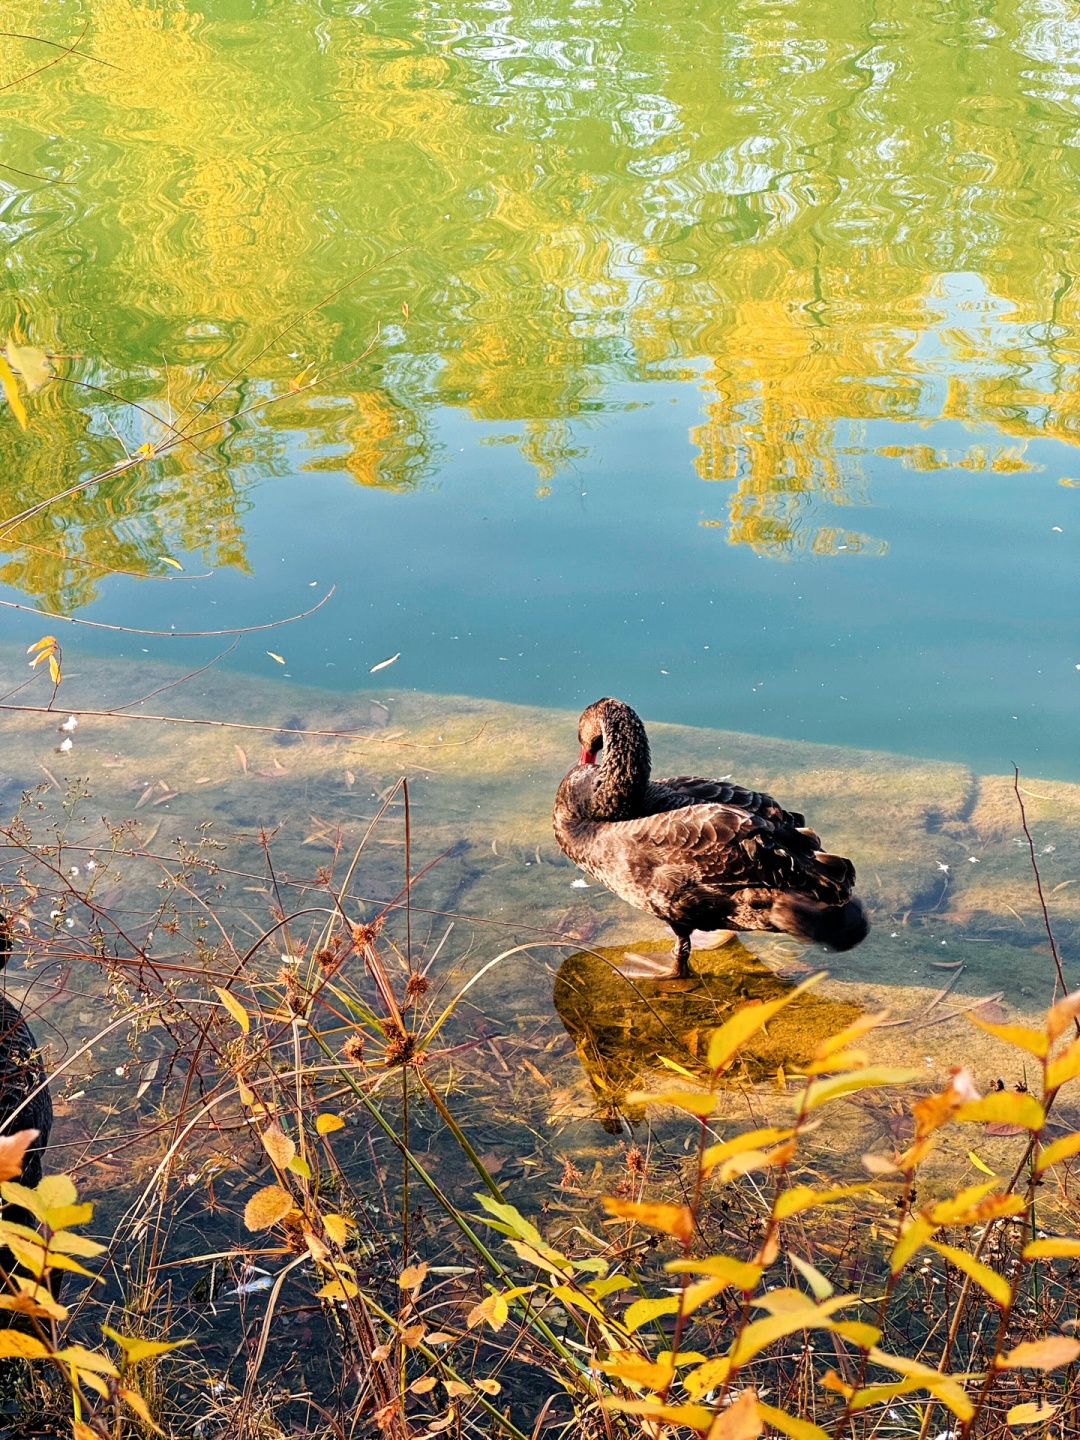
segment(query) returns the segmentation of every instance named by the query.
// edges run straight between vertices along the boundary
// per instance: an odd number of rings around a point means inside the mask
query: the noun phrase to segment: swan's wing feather
[[[731,782],[692,776],[678,776],[656,781],[651,789],[671,799],[671,808],[703,804],[717,804],[739,808],[751,814],[760,815],[774,822],[800,828],[806,825],[802,813],[785,811],[772,796]]]
[[[787,824],[774,824],[764,817],[736,806],[711,803],[688,806],[601,827],[596,839],[603,854],[603,868],[618,866],[637,883],[696,888],[728,892],[746,888],[799,891],[831,904],[849,899],[855,872],[849,860],[810,849],[805,836]]]

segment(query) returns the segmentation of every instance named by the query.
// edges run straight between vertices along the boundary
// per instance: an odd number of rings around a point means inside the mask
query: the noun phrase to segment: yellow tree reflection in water
[[[89,0],[80,51],[24,80],[44,53],[25,39],[0,39],[0,214],[8,262],[0,326],[54,352],[61,378],[31,398],[25,434],[9,405],[0,410],[8,479],[0,499],[6,580],[58,609],[87,603],[108,567],[157,574],[180,548],[216,565],[241,564],[249,482],[285,470],[298,447],[312,468],[334,468],[362,485],[408,490],[438,467],[433,417],[443,405],[516,426],[542,490],[582,455],[581,414],[611,406],[611,383],[677,375],[706,389],[688,453],[710,487],[701,510],[722,535],[770,554],[880,550],[849,512],[868,498],[866,449],[919,469],[1028,470],[1030,440],[1080,440],[1080,296],[1076,287],[1077,49],[1070,15],[1053,4],[982,14],[851,0],[717,7],[702,1],[530,5],[391,1],[369,10],[310,0],[233,9],[215,0]],[[189,421],[239,371],[201,420],[222,419],[222,428],[7,530],[13,518]],[[957,421],[975,430],[968,448],[881,443],[875,421]],[[69,16],[11,0],[9,29],[71,44]],[[289,382],[317,372],[332,376],[319,391],[292,395]],[[318,309],[318,302],[374,262],[380,267]],[[352,369],[378,328],[381,345]]]

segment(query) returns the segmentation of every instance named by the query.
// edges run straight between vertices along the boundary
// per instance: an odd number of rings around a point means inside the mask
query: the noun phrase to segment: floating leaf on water
[[[398,652],[385,660],[379,662],[370,668],[369,673],[373,674],[393,664],[399,659],[402,652]]]
[[[183,568],[182,564],[170,556],[162,556],[163,563],[164,563],[182,572]]]
[[[1058,1405],[1044,1401],[1042,1402],[1026,1402],[1015,1405],[1008,1412],[1006,1416],[1006,1423],[1010,1426],[1019,1426],[1033,1424],[1050,1419],[1058,1412]]]
[[[325,1135],[332,1133],[345,1127],[345,1122],[339,1115],[323,1112],[316,1117],[315,1127],[318,1134]]]
[[[0,1181],[8,1181],[16,1179],[22,1172],[26,1151],[40,1133],[37,1129],[26,1129],[9,1136],[0,1136]]]
[[[278,1168],[283,1169],[287,1168],[296,1155],[296,1148],[294,1143],[282,1130],[276,1123],[272,1123],[261,1135],[262,1142],[271,1160]]]
[[[245,1034],[250,1033],[250,1017],[246,1009],[236,997],[229,991],[220,987],[214,987],[223,1005]]]
[[[26,409],[19,391],[17,382],[14,373],[6,360],[0,355],[0,386],[3,390],[5,398],[22,429],[26,429],[28,425],[28,419]]]
[[[241,769],[244,774],[248,774],[248,758],[242,747],[237,744],[234,748],[238,758]]]
[[[428,1273],[428,1264],[423,1262],[409,1267],[402,1271],[398,1278],[398,1286],[404,1290],[416,1290],[422,1283]]]
[[[5,347],[4,354],[11,368],[21,376],[27,394],[35,394],[54,374],[52,365],[45,351],[35,346],[21,345],[9,339]]]
[[[282,665],[286,663],[285,659],[279,653],[268,651],[265,653],[274,661]]]
[[[283,1218],[293,1207],[292,1195],[277,1185],[261,1189],[251,1196],[245,1207],[244,1220],[246,1228],[251,1231],[269,1228]]]
[[[1073,1363],[1080,1355],[1080,1341],[1063,1335],[1053,1335],[1040,1340],[1020,1343],[996,1362],[1000,1368],[1033,1368],[1046,1371]]]

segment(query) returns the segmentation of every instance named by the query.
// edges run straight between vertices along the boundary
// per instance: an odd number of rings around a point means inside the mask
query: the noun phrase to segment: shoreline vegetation
[[[7,1353],[8,1435],[235,1437],[497,1436],[852,1437],[1064,1436],[1074,1430],[1080,1256],[1072,1169],[1080,1152],[1080,999],[1063,999],[1052,951],[1075,935],[1072,867],[1080,786],[1023,781],[1024,817],[1009,777],[976,777],[956,766],[669,726],[656,727],[658,764],[705,762],[803,800],[855,854],[876,929],[851,956],[825,957],[784,937],[743,937],[696,953],[689,986],[624,980],[613,966],[671,942],[559,862],[546,813],[573,725],[562,713],[431,695],[298,693],[296,715],[280,715],[280,694],[252,683],[241,720],[266,732],[176,730],[78,714],[126,676],[153,690],[175,672],[97,663],[64,682],[56,718],[2,716],[8,763],[1,885],[14,940],[5,985],[38,1036],[57,1113],[42,1190],[3,1189],[41,1223],[2,1235],[19,1259]],[[199,678],[204,713],[222,716],[220,675]],[[312,734],[361,729],[360,740]]]

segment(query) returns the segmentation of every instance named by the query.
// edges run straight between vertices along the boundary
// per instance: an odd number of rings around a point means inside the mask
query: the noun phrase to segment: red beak
[[[586,747],[581,748],[579,763],[582,765],[596,765],[596,754]]]

